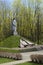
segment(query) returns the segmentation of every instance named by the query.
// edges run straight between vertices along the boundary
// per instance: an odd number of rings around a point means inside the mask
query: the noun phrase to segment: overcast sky
[[[6,0],[7,4],[8,2],[10,6],[13,1],[14,0]],[[27,4],[27,0],[22,0],[24,4],[26,2]],[[42,6],[43,4],[43,0],[42,1]]]
[[[6,4],[9,6],[11,6],[11,3],[15,0],[2,0],[2,1],[6,1]],[[27,1],[27,0],[22,0],[23,3],[27,3],[25,4],[26,6],[28,2]],[[43,8],[43,0],[42,1],[41,7],[42,6]],[[33,0],[28,0],[30,1],[31,1]],[[32,5],[32,4],[31,3],[31,5]],[[1,0],[0,0],[0,1],[1,1]]]

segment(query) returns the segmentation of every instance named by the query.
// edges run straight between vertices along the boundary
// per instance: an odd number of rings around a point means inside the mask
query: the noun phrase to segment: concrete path
[[[1,65],[15,65],[21,63],[28,62],[26,61],[31,61],[30,56],[32,54],[43,54],[43,49],[42,51],[38,51],[32,52],[20,53],[22,54],[22,58],[24,59],[20,60],[11,62],[0,64]]]

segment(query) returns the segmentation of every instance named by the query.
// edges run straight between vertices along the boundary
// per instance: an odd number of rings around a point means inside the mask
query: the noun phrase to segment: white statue
[[[12,24],[13,30],[13,34],[16,35],[17,35],[17,23],[15,19],[13,19],[13,26]]]

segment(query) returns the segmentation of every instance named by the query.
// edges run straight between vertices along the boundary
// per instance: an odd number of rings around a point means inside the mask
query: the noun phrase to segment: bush
[[[20,53],[16,53],[16,55],[15,59],[17,60],[21,60],[22,59],[22,55]]]
[[[22,59],[22,55],[19,53],[14,53],[4,52],[0,52],[0,57],[6,58],[4,57],[9,58],[11,58],[17,60],[21,60]]]
[[[34,54],[30,56],[32,61],[35,62],[39,63],[43,63],[43,55],[38,54]]]

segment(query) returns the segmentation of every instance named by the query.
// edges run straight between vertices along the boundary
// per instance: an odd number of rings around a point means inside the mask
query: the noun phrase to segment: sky
[[[11,6],[11,3],[14,1],[12,0],[2,0],[2,1],[6,1],[6,4],[9,6]],[[27,1],[27,0],[22,0],[23,3],[26,3],[25,5],[27,5]],[[42,6],[43,8],[43,0],[42,1],[41,7]],[[29,0],[30,1],[32,0]],[[1,1],[1,0],[0,0],[0,1]]]
[[[14,1],[12,0],[5,0],[7,3],[11,5],[11,3]],[[27,0],[22,0],[24,4],[26,2],[27,5]],[[42,7],[43,5],[43,0],[42,1]]]
[[[5,0],[5,1],[7,1],[7,3],[11,3],[13,0]],[[25,0],[22,1],[25,2]],[[43,2],[43,0],[42,1]],[[4,0],[3,0],[4,1]]]
[[[11,5],[12,2],[13,2],[13,0],[2,0],[2,1],[5,1],[7,5]],[[1,1],[1,0],[0,0]]]
[[[5,1],[11,2],[14,0],[7,0]],[[24,1],[26,0],[22,0]],[[43,0],[42,1],[43,3]]]

